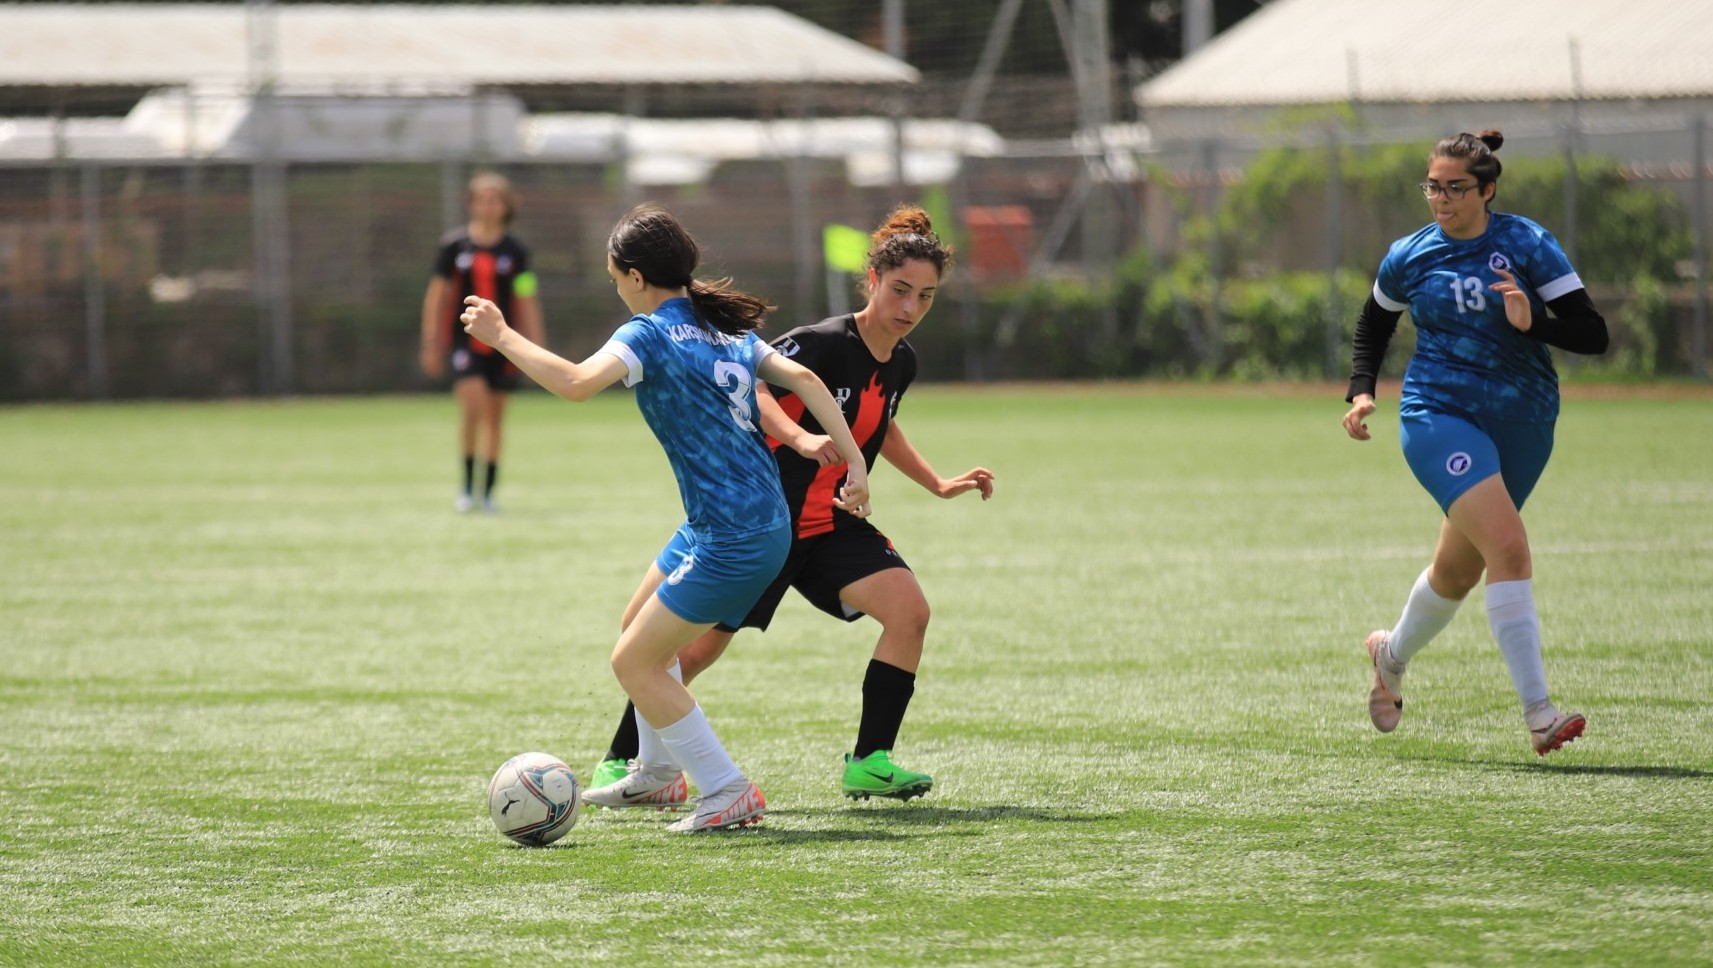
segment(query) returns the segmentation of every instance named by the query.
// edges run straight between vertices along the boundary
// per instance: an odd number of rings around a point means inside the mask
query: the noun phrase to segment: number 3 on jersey
[[[1454,278],[1450,285],[1459,315],[1468,312],[1479,313],[1484,311],[1486,306],[1486,285],[1479,277],[1470,277]]]
[[[731,402],[729,409],[734,420],[739,427],[747,431],[755,431],[750,400],[752,385],[750,374],[743,365],[722,359],[714,364],[714,381],[725,392]]]

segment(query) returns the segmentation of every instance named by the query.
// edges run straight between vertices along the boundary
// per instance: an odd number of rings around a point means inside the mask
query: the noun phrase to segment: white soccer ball
[[[542,752],[526,752],[508,759],[491,778],[487,797],[491,818],[501,834],[522,845],[534,847],[545,846],[563,837],[576,824],[579,808],[580,784],[574,773],[558,758]]]

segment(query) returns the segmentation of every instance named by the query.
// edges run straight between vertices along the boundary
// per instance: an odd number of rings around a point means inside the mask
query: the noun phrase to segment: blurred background
[[[1558,236],[1613,328],[1613,351],[1596,361],[1563,360],[1572,378],[1707,380],[1709,143],[1713,119],[1713,19],[1695,5],[1659,0],[1514,0],[1470,13],[1410,0],[789,0],[772,4],[541,5],[214,3],[0,4],[0,401],[399,392],[433,386],[417,369],[418,313],[439,236],[464,220],[465,183],[479,169],[505,173],[521,195],[514,231],[533,251],[551,345],[576,359],[598,347],[625,315],[604,274],[605,234],[625,208],[649,199],[672,208],[705,245],[705,270],[777,302],[774,332],[861,305],[839,226],[866,232],[900,202],[924,204],[959,255],[934,312],[913,339],[927,380],[1118,378],[1343,379],[1351,327],[1387,244],[1428,221],[1416,184],[1439,137],[1493,126],[1506,134],[1497,209],[1531,216]]]

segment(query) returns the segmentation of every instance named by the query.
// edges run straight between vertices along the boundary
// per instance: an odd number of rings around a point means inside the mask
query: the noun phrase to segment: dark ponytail
[[[617,222],[608,239],[608,255],[622,274],[636,268],[648,285],[666,289],[687,288],[696,321],[708,329],[734,336],[761,328],[768,312],[775,308],[765,301],[733,288],[729,278],[704,283],[692,275],[700,260],[700,247],[673,215],[657,204],[645,203],[632,209]]]

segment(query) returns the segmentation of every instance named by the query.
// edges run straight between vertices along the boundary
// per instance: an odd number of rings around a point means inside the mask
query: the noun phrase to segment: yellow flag
[[[839,224],[826,224],[823,230],[824,259],[830,268],[844,272],[860,272],[866,267],[869,241],[868,234],[859,229]]]

